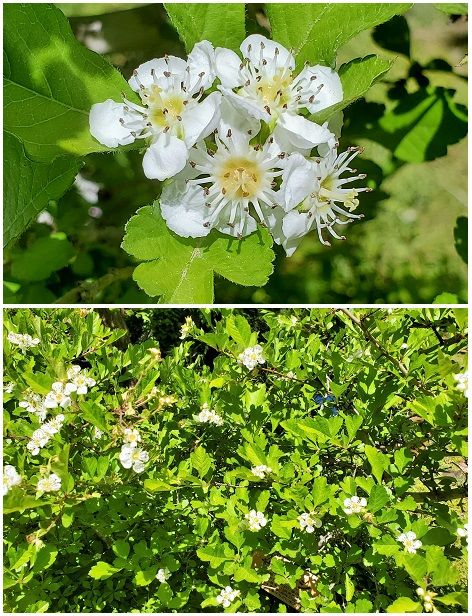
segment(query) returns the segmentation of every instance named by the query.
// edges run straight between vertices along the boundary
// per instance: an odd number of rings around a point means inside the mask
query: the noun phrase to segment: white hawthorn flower
[[[149,458],[149,454],[142,449],[135,446],[125,444],[122,447],[119,457],[121,463],[124,468],[128,469],[132,468],[136,473],[140,473],[144,471],[145,468],[144,463],[148,462]]]
[[[42,425],[41,429],[49,435],[51,436],[59,432],[61,428],[65,418],[64,414],[58,414],[57,416]]]
[[[123,439],[125,444],[132,448],[137,447],[137,445],[141,440],[141,435],[137,429],[129,428],[124,428],[124,434]]]
[[[464,393],[464,395],[467,399],[469,397],[468,384],[468,371],[463,372],[465,373],[461,373],[455,374],[453,375],[456,382],[456,389]]]
[[[215,425],[219,426],[223,425],[224,421],[222,417],[217,414],[213,409],[209,409],[209,404],[205,403],[202,405],[202,409],[198,415],[194,416],[195,421],[202,423],[211,423]]]
[[[246,38],[240,47],[244,61],[233,51],[218,47],[215,52],[216,73],[221,82],[219,88],[223,94],[242,114],[251,116],[267,123],[280,150],[287,151],[301,150],[308,151],[322,143],[326,143],[334,136],[328,129],[299,115],[300,110],[308,110],[311,114],[320,111],[342,100],[343,94],[340,78],[331,68],[319,65],[305,67],[299,74],[295,74],[295,60],[292,54],[281,45],[258,34],[253,34]]]
[[[98,440],[102,438],[104,433],[103,432],[103,431],[96,427],[95,426],[92,437],[94,440]]]
[[[22,479],[20,474],[19,474],[14,466],[10,465],[5,465],[3,473],[3,495],[5,496],[8,492],[10,488],[16,485],[20,484]]]
[[[289,155],[282,177],[282,183],[278,194],[280,203],[286,212],[281,222],[281,228],[272,229],[275,241],[282,244],[288,256],[292,255],[303,237],[312,230],[316,228],[320,242],[326,246],[331,244],[323,238],[322,232],[326,230],[332,236],[337,239],[346,239],[340,236],[332,229],[336,225],[344,225],[364,216],[360,214],[352,214],[359,204],[358,193],[372,190],[366,187],[358,188],[346,188],[345,185],[353,181],[366,178],[364,174],[342,177],[345,172],[356,173],[349,165],[356,155],[360,152],[360,148],[350,148],[338,156],[335,146],[322,157],[307,159],[297,152]]]
[[[39,428],[33,432],[30,440],[26,446],[32,455],[38,455],[41,448],[45,446],[49,442],[51,435],[47,432],[41,428]]]
[[[298,518],[300,529],[310,534],[314,532],[315,528],[319,528],[323,525],[320,519],[315,517],[310,513],[302,513]]]
[[[285,213],[278,203],[274,181],[281,173],[283,154],[274,154],[271,150],[273,145],[271,138],[263,145],[251,145],[250,140],[260,129],[260,123],[250,118],[241,116],[226,101],[221,104],[221,117],[215,137],[216,149],[207,150],[201,143],[190,151],[189,165],[183,171],[164,186],[160,201],[161,213],[169,228],[182,237],[204,237],[214,229],[239,239],[256,231],[258,219],[265,227],[276,228],[277,212],[280,218]]]
[[[89,388],[95,386],[96,382],[93,378],[87,376],[87,372],[82,370],[80,366],[74,365],[67,370],[67,375],[68,381],[65,387],[65,392],[67,395],[75,391],[79,396],[87,393]]]
[[[195,324],[192,318],[193,317],[188,316],[185,318],[185,322],[181,327],[181,333],[180,338],[181,340],[185,339],[195,326]]]
[[[45,406],[44,401],[41,396],[33,392],[25,393],[25,399],[19,402],[19,407],[24,408],[29,412],[37,416],[41,423],[45,421],[47,414],[47,410]]]
[[[141,106],[125,99],[123,103],[118,103],[110,99],[92,106],[89,119],[91,134],[101,143],[111,148],[132,143],[137,139],[147,139],[149,144],[143,159],[143,167],[146,178],[162,180],[171,177],[185,168],[191,146],[211,135],[218,123],[221,94],[215,91],[202,100],[203,94],[214,82],[214,49],[207,40],[196,44],[190,53],[187,62],[180,58],[172,56],[151,60],[141,65],[134,71],[129,83],[132,89],[140,94]]]
[[[364,497],[360,498],[356,495],[345,499],[343,503],[344,512],[349,515],[354,514],[365,512],[364,511],[367,504],[367,500]]]
[[[88,180],[83,176],[79,173],[74,180],[74,184],[78,192],[84,200],[91,204],[96,204],[99,199],[98,195],[102,185],[92,181]]]
[[[229,607],[232,602],[240,595],[240,591],[232,589],[230,586],[228,586],[221,590],[219,594],[216,598],[217,603],[221,605],[225,608]]]
[[[463,538],[467,539],[466,540],[468,544],[468,524],[466,524],[462,527],[457,528],[457,534],[461,539]]]
[[[37,492],[47,492],[56,491],[60,490],[61,486],[61,479],[56,473],[51,473],[48,477],[44,477],[38,480],[37,487]]]
[[[56,382],[52,384],[52,389],[47,395],[45,399],[44,403],[47,408],[55,408],[59,406],[63,408],[67,407],[70,403],[71,399],[69,395],[70,391],[66,389],[68,388],[61,382]]]
[[[263,350],[260,345],[256,345],[253,347],[249,347],[239,354],[238,358],[238,362],[243,364],[247,368],[250,370],[254,369],[258,364],[264,364],[265,360],[263,356]]]
[[[170,576],[170,571],[166,568],[163,568],[159,569],[155,577],[159,582],[163,583],[167,581],[167,580]]]
[[[247,521],[249,530],[254,531],[258,531],[267,524],[267,520],[262,512],[258,512],[254,510],[252,510],[244,516]]]
[[[397,540],[404,545],[405,550],[409,553],[415,554],[418,549],[422,547],[422,542],[416,538],[416,534],[412,531],[407,531],[409,532],[403,533],[399,536]]]
[[[9,332],[8,337],[9,342],[18,346],[23,350],[27,348],[37,346],[41,341],[37,338],[33,338],[28,334],[22,334],[13,332]]]
[[[252,468],[251,469],[252,474],[259,478],[264,479],[267,473],[268,474],[269,474],[273,472],[271,468],[263,464],[259,465]]]

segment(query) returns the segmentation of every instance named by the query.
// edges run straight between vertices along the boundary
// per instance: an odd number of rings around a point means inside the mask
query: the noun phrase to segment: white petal
[[[261,65],[261,58],[271,62],[275,56],[277,60],[275,67],[280,68],[286,65],[293,70],[295,67],[295,60],[292,54],[284,47],[280,44],[261,35],[254,34],[247,37],[242,43],[240,47],[243,56],[249,58],[251,62],[257,66]],[[261,42],[264,47],[262,51],[262,58],[261,55]],[[278,55],[275,51],[276,47],[278,50]],[[251,48],[249,52],[249,47]]]
[[[222,86],[231,89],[243,85],[245,80],[241,73],[240,67],[241,63],[241,59],[234,51],[224,48],[217,48],[215,51],[215,58],[216,76],[220,79]]]
[[[160,201],[161,211],[163,217],[168,227],[177,234],[182,237],[202,237],[208,235],[211,229],[204,226],[208,219],[209,212],[205,205],[205,197],[202,187],[187,185],[181,182],[172,181],[164,185]]]
[[[165,85],[168,83],[167,79],[164,75],[165,71],[183,77],[188,64],[183,59],[173,56],[169,56],[167,61],[163,58],[153,59],[142,64],[136,69],[138,75],[130,77],[129,84],[134,91],[139,92],[141,83],[146,88],[150,87],[154,82],[151,71],[153,69],[160,85]]]
[[[315,99],[313,103],[307,103],[306,108],[312,113],[320,111],[343,100],[343,91],[341,81],[337,72],[328,67],[319,65],[313,67],[307,66],[300,74],[300,78],[305,77],[307,80],[306,85],[303,89],[302,94],[309,96],[315,94]],[[321,85],[323,85],[322,89],[317,93],[316,92]],[[313,76],[317,77],[313,81],[309,80]]]
[[[273,142],[269,145],[268,152],[271,156],[275,156],[281,153],[289,153],[298,152],[304,156],[309,158],[312,148],[312,147],[305,148],[295,147],[288,138],[289,134],[282,128],[276,126],[271,136]],[[279,164],[281,168],[285,167],[288,161],[286,156]]]
[[[296,148],[312,148],[328,141],[333,135],[328,129],[308,120],[301,116],[286,112],[280,115],[276,129],[279,133],[283,130],[285,139]]]
[[[240,235],[244,237],[249,235],[257,229],[257,223],[250,215],[245,212],[238,212],[235,219],[233,227],[230,227],[227,223],[228,217],[226,214],[223,221],[218,220],[214,227],[222,233],[236,237]],[[245,218],[241,228],[241,216]],[[222,213],[226,211],[228,208],[223,208]]]
[[[143,158],[143,167],[146,178],[162,180],[169,178],[179,172],[184,168],[188,158],[188,149],[183,140],[169,134],[161,133],[153,144],[147,150]]]
[[[304,236],[310,231],[311,225],[307,215],[308,214],[291,211],[284,218],[282,226],[284,237],[282,244],[286,252],[287,256],[291,256],[295,251]],[[345,507],[351,504],[344,502]]]
[[[315,165],[298,153],[292,153],[289,157],[282,176],[282,182],[280,190],[277,194],[280,205],[287,211],[289,211],[301,203],[314,189],[317,182],[316,177],[316,169]]]
[[[231,139],[236,148],[246,149],[249,141],[259,133],[261,125],[260,121],[242,112],[227,99],[223,98],[220,109],[221,118],[218,127],[218,133],[221,140],[226,143],[227,139],[228,130],[231,130]]]
[[[215,67],[215,51],[212,45],[209,41],[205,40],[196,44],[188,56],[188,67],[190,70],[190,91],[194,88],[197,82],[199,83],[199,87],[203,87],[205,90],[211,87],[216,76]],[[206,73],[200,81],[199,76],[202,72]]]
[[[220,90],[227,99],[238,109],[243,113],[249,114],[252,117],[269,123],[271,116],[264,108],[263,104],[258,101],[249,99],[234,93],[230,90],[219,85]]]
[[[220,111],[219,109],[222,98],[220,92],[213,92],[199,104],[192,108],[184,111],[182,115],[182,122],[184,130],[184,138],[188,148],[192,147],[195,143],[204,139],[214,131],[218,125],[220,117]]]
[[[90,110],[89,119],[90,134],[101,143],[109,147],[117,147],[120,145],[126,145],[134,142],[135,138],[131,133],[131,129],[123,127],[120,122],[120,118],[124,118],[126,114],[123,103],[117,103],[110,99],[102,103],[94,104]],[[141,117],[136,114],[137,118]]]

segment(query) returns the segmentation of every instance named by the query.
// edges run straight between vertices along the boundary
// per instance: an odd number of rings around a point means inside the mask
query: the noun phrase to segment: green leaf
[[[375,513],[381,509],[389,501],[389,497],[387,491],[383,486],[379,485],[374,485],[369,495],[367,507],[371,513]]]
[[[190,459],[193,469],[195,469],[201,478],[204,478],[206,474],[210,471],[212,464],[210,457],[203,446],[198,446],[190,455]]]
[[[343,100],[325,109],[310,116],[310,119],[318,123],[322,123],[331,118],[359,98],[363,97],[377,80],[388,72],[394,62],[373,55],[355,59],[341,66],[339,70],[339,73],[343,88]]]
[[[349,437],[349,441],[352,441],[355,437],[359,429],[363,422],[363,417],[360,415],[355,415],[351,416],[346,416],[344,419],[346,429]]]
[[[387,607],[386,612],[389,613],[422,612],[422,607],[420,603],[416,602],[411,599],[407,597],[400,597]]]
[[[226,330],[233,340],[243,347],[249,346],[251,337],[251,328],[248,322],[243,316],[239,315],[231,316],[226,320]]]
[[[214,296],[213,274],[219,274],[233,282],[247,286],[264,286],[273,270],[272,261],[274,257],[271,238],[267,230],[261,229],[240,241],[214,231],[206,238],[190,239],[179,237],[168,229],[160,214],[159,206],[156,201],[153,206],[142,207],[126,226],[126,233],[122,245],[123,249],[138,260],[147,261],[136,268],[133,276],[138,285],[150,296],[160,295],[162,302],[177,303],[212,303]]]
[[[58,553],[58,549],[55,545],[49,544],[43,546],[39,551],[36,558],[34,565],[33,570],[36,573],[43,571],[51,566],[55,561],[57,557]]]
[[[272,31],[272,38],[288,48],[292,48],[296,56],[298,66],[302,66],[306,62],[313,64],[321,63],[325,65],[334,66],[337,50],[344,44],[358,33],[389,20],[395,15],[403,13],[413,5],[409,4],[381,4],[355,3],[351,4],[307,3],[300,4],[270,3],[266,7]]]
[[[36,499],[34,496],[28,495],[19,487],[14,487],[9,490],[7,495],[3,499],[3,511],[5,514],[32,508],[42,507],[53,501],[49,499],[46,500],[42,499]]]
[[[403,565],[405,569],[416,584],[421,584],[423,579],[426,575],[428,571],[427,563],[425,558],[418,554],[401,553],[397,558],[400,565]]]
[[[274,534],[278,537],[284,539],[290,539],[292,531],[299,523],[295,520],[290,520],[276,514],[274,514],[271,521],[271,529]]]
[[[215,47],[219,46],[239,51],[240,44],[245,37],[245,5],[241,3],[205,3],[187,4],[165,3],[164,6],[170,18],[171,22],[177,31],[188,52],[200,41],[208,39]]]
[[[355,591],[355,587],[349,575],[346,572],[345,577],[345,595],[346,601],[351,601],[354,595]]]
[[[88,402],[84,400],[80,400],[80,409],[83,419],[84,419],[101,430],[104,431],[108,431],[108,427],[105,416],[105,411],[95,402]]]
[[[212,568],[218,568],[224,561],[234,558],[234,553],[227,544],[223,545],[220,545],[214,546],[208,546],[201,548],[197,550],[197,556],[203,561],[209,561]]]
[[[234,579],[236,582],[245,581],[252,583],[257,583],[260,581],[260,577],[258,573],[254,570],[248,567],[244,566],[239,566],[236,570],[234,574]]]
[[[71,186],[80,167],[80,162],[70,157],[62,156],[48,164],[31,161],[25,154],[24,148],[20,141],[14,136],[5,132],[4,137],[4,232],[3,242],[5,247],[19,237],[22,232],[33,222],[40,212],[46,208],[50,200],[57,200]]]
[[[369,462],[374,476],[380,485],[382,481],[383,472],[388,469],[389,465],[389,460],[388,456],[378,451],[376,448],[366,444],[365,449],[365,453],[367,458]]]
[[[468,263],[468,218],[463,216],[459,216],[456,221],[456,225],[454,228],[454,237],[455,247],[458,254],[464,263]]]
[[[113,543],[112,548],[113,551],[118,557],[126,559],[128,557],[130,550],[130,546],[128,542],[123,539],[118,539]]]
[[[67,266],[74,253],[73,247],[64,233],[54,233],[47,237],[41,237],[37,239],[27,248],[19,252],[13,254],[13,258],[11,270],[13,276],[19,280],[34,281],[45,280],[54,272],[59,270]]]
[[[327,481],[326,477],[320,476],[315,478],[313,482],[312,495],[313,507],[315,508],[326,501],[329,497],[331,492],[329,487]]]
[[[441,597],[437,596],[434,600],[441,603],[445,605],[460,605],[464,610],[468,610],[468,594],[465,592],[451,592]]]
[[[113,566],[103,561],[100,561],[90,569],[88,575],[94,579],[100,580],[107,579],[122,569]]]
[[[161,480],[157,479],[146,479],[144,482],[144,487],[147,491],[154,492],[160,492],[171,491],[175,489],[175,487]]]
[[[121,90],[137,102],[136,96],[119,72],[103,58],[81,45],[73,35],[67,19],[58,8],[51,4],[16,4],[5,5],[4,14],[4,59],[5,76],[4,99],[4,128],[22,141],[27,153],[36,160],[49,161],[59,155],[66,153],[81,156],[89,153],[110,150],[92,138],[89,129],[89,114],[92,104],[111,98],[117,101],[121,100]]]
[[[158,566],[156,565],[142,571],[138,571],[135,576],[134,581],[137,586],[147,586],[154,580],[158,570]]]
[[[468,3],[434,3],[434,6],[441,11],[449,15],[468,15]]]

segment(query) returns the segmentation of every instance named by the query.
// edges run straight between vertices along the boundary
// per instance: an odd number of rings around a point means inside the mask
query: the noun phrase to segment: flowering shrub
[[[5,241],[10,247],[33,221],[38,221],[44,234],[11,253],[11,295],[16,295],[21,285],[45,281],[67,266],[84,282],[62,301],[79,301],[87,288],[96,296],[115,283],[128,282],[130,292],[170,303],[211,303],[214,298],[215,274],[238,285],[265,287],[274,268],[275,251],[282,247],[281,262],[305,245],[328,247],[357,230],[373,205],[367,193],[379,187],[380,159],[371,164],[360,159],[359,141],[366,137],[390,149],[395,161],[385,169],[446,155],[448,145],[462,139],[467,129],[465,112],[441,86],[427,91],[416,62],[411,70],[422,90],[405,108],[415,108],[413,122],[387,110],[376,132],[366,119],[372,115],[353,104],[367,95],[374,84],[385,79],[395,60],[375,54],[360,56],[342,48],[357,35],[368,30],[384,49],[410,55],[388,29],[406,25],[402,15],[413,6],[407,3],[333,5],[310,3],[287,7],[282,3],[264,4],[264,28],[247,19],[245,4],[194,4],[184,8],[170,2],[164,9],[180,40],[140,62],[126,66],[127,80],[106,60],[78,42],[61,10],[53,5],[12,5],[6,9],[6,154],[10,186],[24,185],[29,200],[17,189],[6,197]],[[73,184],[88,216],[83,235],[74,247],[68,237],[78,232],[73,213],[64,226],[47,209]],[[125,175],[127,188],[117,201],[118,229],[100,232],[100,191],[116,190]],[[117,155],[107,157],[109,174],[117,181],[92,182],[79,173],[84,157],[105,151]],[[109,240],[122,247],[114,259],[105,250],[110,267],[90,290],[94,250],[102,251]],[[447,130],[440,131],[441,122],[422,123],[423,109],[437,108]],[[59,293],[65,282],[57,280],[54,289],[48,286],[46,295]],[[130,156],[137,163],[131,174],[124,171]],[[463,254],[463,221],[456,242]],[[129,64],[144,52],[129,49]],[[110,54],[110,60],[123,63],[122,54]],[[468,10],[460,5],[452,5],[451,12]],[[399,97],[392,86],[392,100]]]
[[[239,311],[202,311],[185,338],[162,357],[154,339],[120,345],[126,331],[107,328],[94,310],[9,310],[5,312],[4,451],[5,610],[23,612],[91,612],[284,611],[289,608],[266,591],[281,586],[293,593],[298,608],[305,612],[466,611],[467,505],[466,468],[467,402],[463,376],[467,367],[466,310],[437,308],[421,310],[323,310],[259,311],[257,332]],[[261,348],[265,362],[248,368],[237,359],[247,348]],[[10,333],[36,336],[39,344],[26,348],[12,344]],[[47,399],[60,393],[68,390],[66,405],[44,406]],[[83,374],[87,392],[68,385]],[[322,406],[314,398],[330,396],[330,404]],[[27,447],[36,438],[37,448]]]

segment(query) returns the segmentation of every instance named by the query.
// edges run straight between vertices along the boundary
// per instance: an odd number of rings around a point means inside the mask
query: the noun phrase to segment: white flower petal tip
[[[126,119],[130,119],[123,103],[118,103],[108,98],[107,101],[93,105],[90,111],[89,120],[90,133],[97,141],[106,146],[112,148],[133,143],[136,137],[132,133],[132,127],[126,126]]]
[[[161,134],[153,144],[147,149],[143,159],[143,167],[146,177],[150,179],[165,180],[179,173],[186,165],[188,154],[188,148],[182,140],[174,136],[165,134]]]

